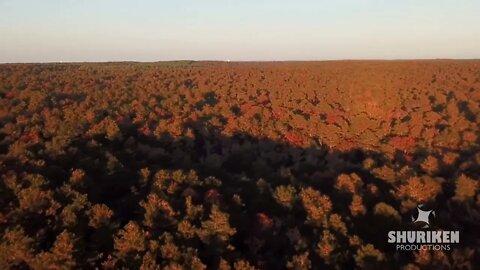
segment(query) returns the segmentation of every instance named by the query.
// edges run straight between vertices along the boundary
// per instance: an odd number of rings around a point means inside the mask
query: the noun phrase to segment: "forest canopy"
[[[480,164],[479,142],[480,76],[479,61],[340,61],[336,62],[248,63],[198,62],[73,64],[13,64],[0,66],[0,269],[319,269],[392,269],[446,269],[455,268],[474,269],[480,262],[480,196],[479,192]],[[419,203],[437,209],[434,224],[439,229],[460,230],[461,243],[449,251],[423,251],[397,252],[387,245],[387,232],[405,227]]]

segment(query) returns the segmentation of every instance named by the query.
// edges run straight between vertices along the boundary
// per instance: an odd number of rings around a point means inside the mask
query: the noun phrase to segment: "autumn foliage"
[[[480,188],[478,182],[480,178],[480,84],[479,61],[377,61],[285,63],[228,63],[179,61],[164,63],[46,64],[0,65],[0,269],[362,269],[475,269],[480,262]],[[462,244],[453,251],[411,252],[397,253],[386,245],[386,231],[402,228],[410,221],[411,211],[420,204],[432,205],[437,210],[435,224],[442,229],[459,229],[462,233]]]

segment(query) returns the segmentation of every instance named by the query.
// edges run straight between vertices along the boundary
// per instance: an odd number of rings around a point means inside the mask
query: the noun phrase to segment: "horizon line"
[[[368,62],[409,61],[478,61],[480,58],[340,58],[336,59],[326,59],[306,60],[300,59],[296,60],[292,59],[281,60],[283,59],[275,60],[232,60],[226,59],[222,60],[214,59],[209,60],[209,59],[198,60],[188,59],[164,60],[140,61],[142,60],[116,60],[94,61],[42,61],[34,62],[36,61],[28,62],[0,62],[0,65],[45,64],[97,64],[120,63],[134,63],[143,64],[166,63],[180,62],[205,63],[211,62],[220,63],[273,63],[282,62],[286,63],[291,62],[359,62],[364,61]]]

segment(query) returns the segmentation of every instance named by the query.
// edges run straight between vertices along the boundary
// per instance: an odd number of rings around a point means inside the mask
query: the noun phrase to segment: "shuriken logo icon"
[[[414,224],[423,224],[425,225],[421,228],[428,228],[430,225],[429,219],[430,215],[434,215],[432,216],[435,217],[435,211],[431,210],[427,211],[420,209],[425,205],[421,204],[417,206],[418,215],[416,219],[412,216],[412,220]]]

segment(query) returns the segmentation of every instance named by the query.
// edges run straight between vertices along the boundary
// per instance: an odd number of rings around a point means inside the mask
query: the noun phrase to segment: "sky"
[[[66,62],[200,60],[258,61],[285,60],[382,59],[480,58],[480,0],[315,0],[310,1],[278,0],[143,0],[0,0],[0,63],[23,62]]]

